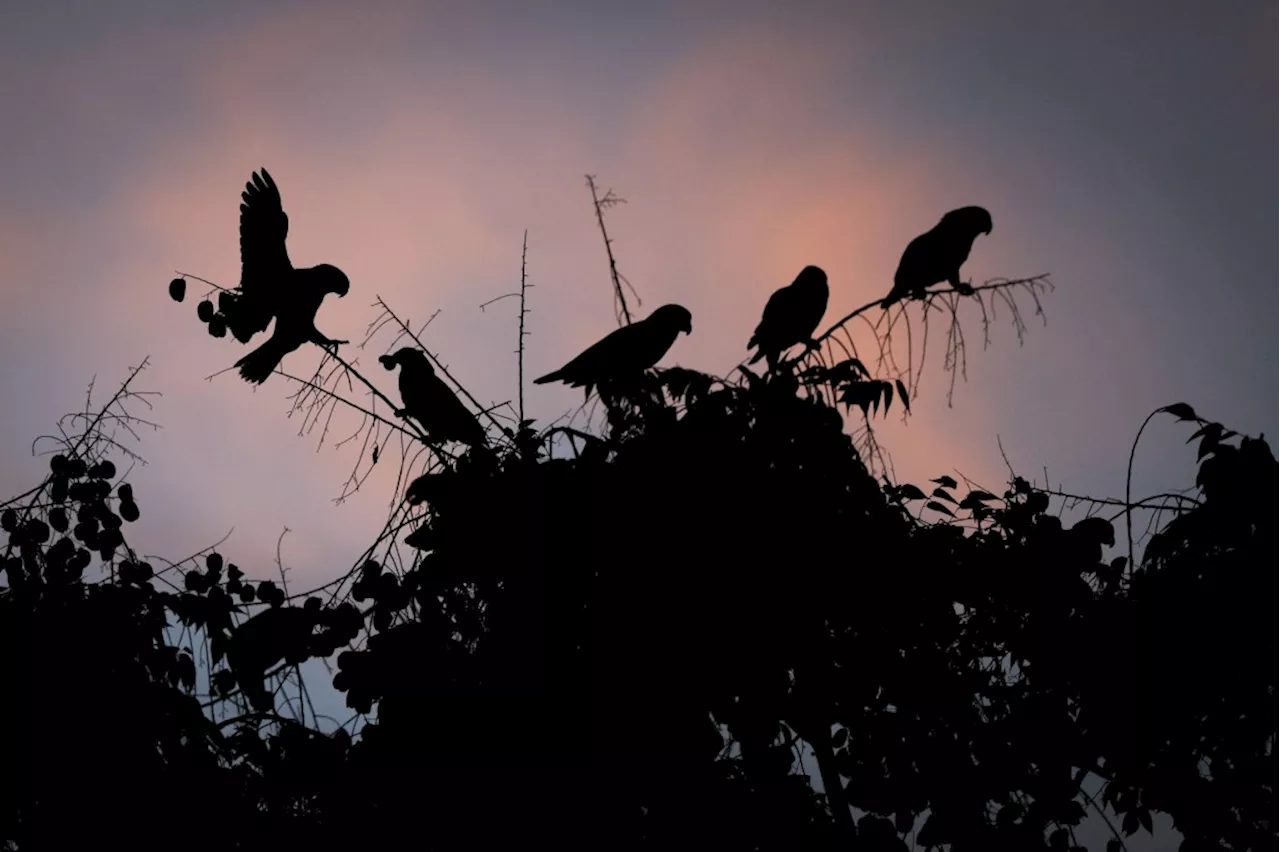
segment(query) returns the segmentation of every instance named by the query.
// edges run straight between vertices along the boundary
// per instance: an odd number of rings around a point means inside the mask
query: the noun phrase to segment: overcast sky
[[[0,491],[17,493],[42,473],[29,442],[78,404],[94,374],[102,391],[149,354],[143,387],[164,392],[150,416],[164,427],[139,446],[150,465],[132,474],[143,516],[132,536],[150,551],[179,557],[236,530],[223,552],[255,573],[267,573],[281,528],[297,584],[344,571],[382,523],[392,483],[384,475],[353,501],[334,507],[355,450],[316,449],[285,416],[291,387],[277,376],[255,392],[230,373],[205,382],[244,350],[203,333],[191,299],[177,306],[164,293],[175,268],[235,285],[239,194],[251,171],[265,164],[279,183],[290,220],[289,251],[296,265],[333,262],[351,276],[351,294],[325,302],[318,321],[329,336],[360,340],[378,295],[415,321],[439,311],[426,340],[486,404],[515,398],[514,305],[477,306],[517,285],[521,233],[529,229],[530,306],[527,375],[549,371],[614,327],[607,267],[582,174],[591,171],[630,202],[608,214],[620,266],[645,300],[637,313],[677,300],[693,311],[694,335],[678,340],[665,362],[724,374],[738,362],[767,295],[812,262],[831,276],[830,319],[887,292],[902,248],[952,207],[980,203],[993,213],[994,232],[978,239],[964,273],[975,280],[1050,272],[1058,287],[1020,350],[1009,326],[997,322],[989,350],[971,347],[967,380],[948,410],[937,344],[909,425],[885,429],[900,476],[918,480],[958,469],[998,489],[1005,479],[997,434],[1017,469],[1078,492],[1122,494],[1129,442],[1150,409],[1180,400],[1245,433],[1277,433],[1277,5],[1273,2],[792,2],[330,3],[46,2],[0,5],[0,400]],[[1187,486],[1194,477],[1188,428],[1158,422],[1138,453],[1136,490]],[[543,385],[527,392],[531,414],[545,423],[578,404],[580,392]],[[306,350],[285,359],[290,372],[307,373],[319,356]],[[371,362],[381,350],[362,356],[388,391],[394,379]]]

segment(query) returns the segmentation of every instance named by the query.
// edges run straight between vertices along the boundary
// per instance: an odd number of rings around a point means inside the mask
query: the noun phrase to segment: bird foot
[[[975,291],[973,287],[968,283],[960,282],[955,285],[955,289],[963,296],[973,295]]]

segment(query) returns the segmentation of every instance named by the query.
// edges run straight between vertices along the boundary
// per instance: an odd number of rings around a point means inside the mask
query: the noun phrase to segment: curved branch
[[[1020,279],[1010,280],[991,279],[983,284],[971,288],[975,293],[986,290],[998,290],[1007,289],[1017,286],[1030,286],[1036,284],[1050,284],[1047,280],[1050,273],[1044,273]],[[821,343],[850,321],[873,308],[883,305],[884,299],[878,299],[854,310],[835,323],[819,337],[815,338],[816,342]],[[949,288],[945,290],[926,291],[926,295],[936,295],[949,292],[959,292]]]

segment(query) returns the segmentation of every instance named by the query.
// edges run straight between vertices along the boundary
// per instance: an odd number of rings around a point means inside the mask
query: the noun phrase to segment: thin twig
[[[616,302],[621,311],[621,319],[625,320],[625,325],[630,325],[632,321],[622,288],[620,277],[612,249],[612,240],[609,238],[603,217],[603,208],[627,202],[616,195],[611,188],[602,196],[598,194],[595,182],[595,175],[586,175],[587,184],[591,192],[595,214],[602,234],[607,254]]]
[[[529,286],[527,282],[527,240],[528,232],[526,228],[523,235],[522,246],[521,275],[520,286],[520,310],[518,336],[518,419],[517,430],[523,428],[525,421],[524,388],[524,342],[526,334],[525,327],[525,318],[528,311],[526,307],[526,294]]]

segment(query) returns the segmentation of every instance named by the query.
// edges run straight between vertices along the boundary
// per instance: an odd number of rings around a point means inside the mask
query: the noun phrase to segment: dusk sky
[[[1033,317],[1022,349],[1002,314],[984,353],[975,306],[961,309],[971,339],[967,377],[948,409],[939,325],[908,425],[890,419],[882,433],[903,481],[960,471],[998,491],[1007,479],[996,436],[1021,474],[1075,492],[1121,495],[1132,435],[1152,408],[1181,401],[1241,432],[1277,435],[1277,5],[1273,2],[786,2],[331,3],[55,2],[0,4],[0,444],[0,497],[22,491],[43,475],[48,460],[30,456],[31,441],[81,404],[91,377],[102,400],[144,355],[153,360],[138,387],[162,392],[137,449],[149,463],[131,474],[143,514],[129,538],[146,552],[179,559],[236,530],[221,551],[255,576],[270,577],[280,530],[295,590],[345,572],[382,525],[395,478],[387,464],[352,501],[334,506],[357,449],[317,447],[286,414],[293,385],[275,376],[256,392],[230,372],[205,382],[246,351],[229,338],[213,340],[194,316],[201,284],[179,306],[164,291],[177,269],[233,287],[239,280],[238,197],[252,171],[266,165],[282,189],[294,264],[335,263],[351,277],[350,295],[326,300],[317,323],[328,336],[360,341],[379,295],[416,324],[440,310],[424,340],[486,405],[516,398],[515,304],[478,305],[518,287],[521,234],[528,228],[530,292],[526,377],[548,372],[615,327],[607,264],[582,175],[590,172],[629,201],[607,214],[620,267],[641,294],[640,315],[673,300],[692,310],[694,330],[663,361],[723,375],[739,362],[767,296],[809,263],[825,268],[833,290],[825,324],[888,291],[903,247],[952,208],[977,203],[992,211],[994,232],[978,238],[963,274],[974,281],[1052,273],[1047,328]],[[1135,494],[1191,485],[1195,455],[1188,425],[1156,421],[1137,453]],[[551,384],[526,390],[530,415],[544,424],[579,406],[582,392]],[[346,350],[393,397],[395,379],[375,364],[376,351]],[[321,355],[312,347],[285,358],[285,370],[308,376]],[[332,432],[344,437],[359,421],[341,414]]]
[[[910,425],[883,429],[900,477],[921,479],[956,469],[997,488],[1005,481],[997,434],[1017,469],[1082,493],[1119,494],[1131,436],[1151,408],[1181,400],[1241,431],[1277,433],[1276,7],[1274,3],[826,3],[737,3],[526,3],[212,4],[160,2],[7,4],[0,13],[0,279],[3,283],[0,485],[14,493],[41,473],[29,442],[78,404],[95,373],[101,394],[149,354],[141,387],[164,393],[150,416],[164,427],[137,447],[150,465],[133,473],[144,515],[133,535],[152,553],[185,554],[237,530],[223,550],[250,566],[264,560],[287,525],[285,558],[302,576],[326,579],[348,565],[383,519],[392,481],[375,477],[356,500],[333,507],[356,450],[320,450],[284,417],[293,387],[277,376],[255,392],[231,373],[204,382],[244,352],[231,339],[213,340],[193,316],[200,285],[178,306],[164,292],[175,268],[230,286],[238,282],[238,195],[253,169],[267,165],[282,189],[295,264],[336,263],[352,278],[350,296],[326,301],[318,322],[331,337],[361,340],[378,295],[416,322],[439,310],[426,341],[486,405],[515,398],[515,304],[478,305],[517,286],[521,232],[529,230],[530,305],[527,376],[549,371],[614,327],[606,261],[582,175],[591,171],[630,202],[608,214],[620,266],[650,309],[673,300],[692,309],[695,333],[678,341],[664,362],[725,374],[738,362],[767,295],[812,262],[831,276],[829,321],[887,291],[904,245],[953,207],[979,203],[993,212],[994,233],[979,238],[963,273],[974,280],[1049,272],[1057,286],[1021,348],[1003,319],[982,353],[975,306],[964,308],[971,335],[968,377],[947,409],[939,330]],[[1158,422],[1138,452],[1137,484],[1158,490],[1191,483],[1187,428]],[[528,390],[530,413],[544,423],[577,406],[580,393],[554,384]],[[285,359],[286,370],[308,375],[320,354],[306,349]],[[380,350],[362,353],[371,378],[393,393],[394,380],[373,362]]]

